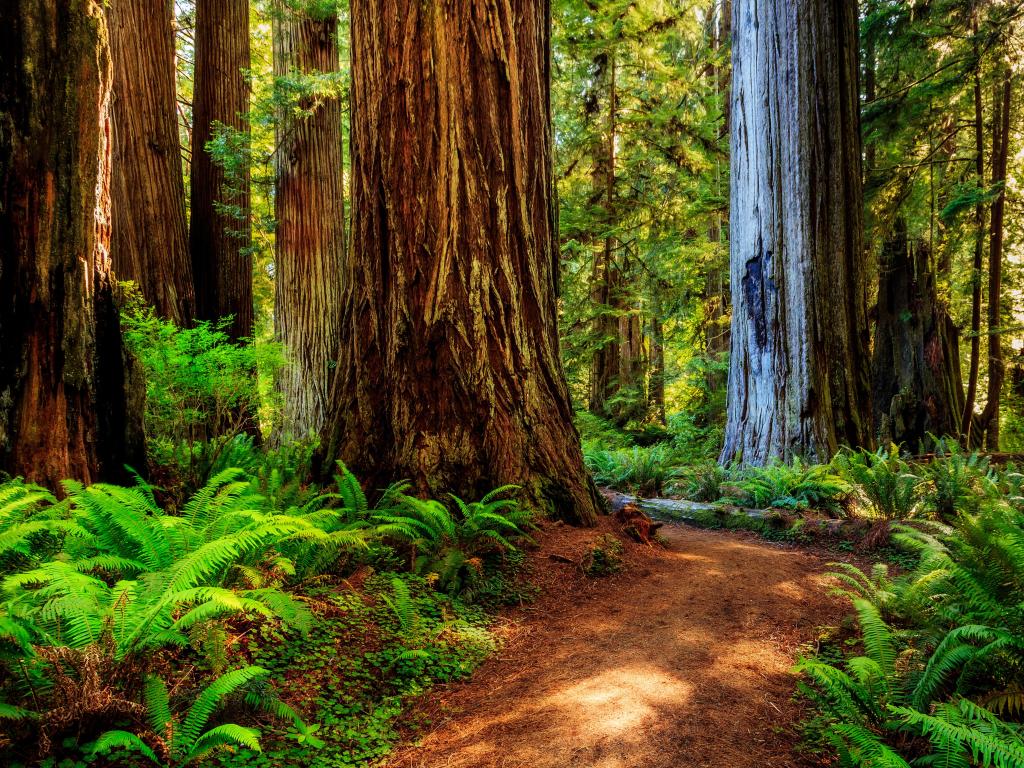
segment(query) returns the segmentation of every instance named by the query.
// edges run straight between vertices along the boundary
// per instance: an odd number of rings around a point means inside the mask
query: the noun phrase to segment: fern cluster
[[[770,507],[796,509],[805,509],[810,507],[836,509],[850,493],[850,486],[827,465],[811,465],[795,457],[790,463],[775,461],[763,467],[742,467],[731,470],[730,474],[741,498],[736,500],[758,508]]]
[[[422,500],[400,493],[393,495],[394,507],[374,512],[372,518],[377,524],[377,531],[386,538],[407,546],[413,573],[436,577],[438,589],[450,593],[457,593],[470,586],[484,574],[484,557],[514,550],[513,539],[527,536],[525,531],[531,524],[532,512],[521,507],[514,499],[504,497],[516,490],[516,486],[503,486],[492,491],[476,502],[467,503],[455,495],[450,496],[455,512],[436,500]]]
[[[669,482],[682,476],[679,463],[670,445],[659,444],[649,447],[637,446],[614,450],[585,450],[584,461],[598,484],[619,490],[632,491],[644,496],[660,495]]]
[[[804,675],[803,688],[830,720],[827,736],[846,768],[877,766],[991,766],[1005,768],[1024,766],[1024,730],[1020,724],[1024,713],[1024,515],[1007,503],[986,503],[975,513],[961,513],[948,525],[897,525],[894,540],[920,554],[918,567],[895,579],[880,565],[870,575],[844,564],[833,575],[855,606],[864,654],[847,659],[842,667],[814,659],[802,659],[796,669]]]
[[[168,506],[159,502],[157,489],[138,478],[134,486],[64,482],[62,501],[42,488],[16,481],[0,484],[0,718],[15,724],[22,742],[36,742],[44,755],[62,734],[113,722],[126,725],[99,735],[89,755],[126,750],[163,765],[194,764],[212,749],[231,744],[258,750],[258,732],[226,722],[208,726],[221,701],[241,699],[287,720],[309,744],[317,740],[294,712],[272,696],[263,671],[255,667],[232,668],[224,651],[228,635],[240,627],[277,623],[304,634],[315,622],[307,599],[293,589],[309,579],[350,569],[373,548],[397,548],[412,570],[451,595],[483,584],[484,566],[511,551],[530,524],[530,514],[511,498],[514,487],[502,487],[471,504],[451,496],[451,506],[410,496],[408,483],[394,483],[372,506],[357,478],[341,463],[331,492],[305,485],[293,453],[271,453],[263,464],[249,460],[253,447],[246,438],[236,438],[226,445],[225,460],[238,460],[245,466],[221,468],[194,494]],[[171,697],[174,660],[198,651],[209,680],[187,712],[181,711],[189,689]],[[409,642],[407,663],[426,646],[405,583],[396,578],[390,602]]]
[[[334,495],[315,496],[302,506],[277,509],[256,491],[257,483],[238,468],[222,470],[173,514],[159,507],[153,488],[140,480],[133,487],[65,482],[63,502],[38,488],[15,481],[0,486],[0,559],[4,567],[0,590],[0,702],[0,714],[38,732],[43,746],[75,723],[95,717],[133,716],[141,707],[153,715],[154,674],[165,651],[180,653],[224,621],[280,620],[303,632],[313,620],[307,603],[281,588],[285,583],[313,573],[324,562],[365,543],[368,525],[351,520],[348,511],[328,506]],[[213,746],[231,741],[248,744],[255,738],[242,729],[219,726],[209,735],[197,733],[189,743],[168,743],[159,761],[176,764],[192,761]],[[100,746],[132,746],[127,736],[114,734]],[[154,750],[159,732],[149,733],[149,749]],[[140,687],[147,691],[144,704],[135,699]]]

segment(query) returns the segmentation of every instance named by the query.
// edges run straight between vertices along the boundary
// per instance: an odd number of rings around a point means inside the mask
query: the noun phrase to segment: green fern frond
[[[138,753],[157,765],[163,765],[153,751],[140,737],[133,733],[121,730],[112,730],[104,733],[90,746],[89,753],[93,755],[116,748],[120,748],[130,752]]]
[[[199,746],[199,740],[203,730],[214,713],[220,706],[223,699],[241,689],[253,681],[265,677],[269,674],[267,670],[257,666],[250,666],[227,672],[219,677],[200,692],[179,729],[175,733],[175,751],[192,755]]]

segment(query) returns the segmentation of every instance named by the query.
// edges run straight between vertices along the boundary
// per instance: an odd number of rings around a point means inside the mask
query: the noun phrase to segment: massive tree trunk
[[[196,317],[203,320],[216,320],[228,316],[234,317],[229,330],[233,340],[250,337],[253,331],[253,295],[251,259],[247,251],[251,243],[251,230],[249,214],[250,172],[247,157],[238,171],[227,173],[223,165],[215,162],[205,145],[214,137],[214,123],[226,126],[240,141],[239,151],[246,152],[248,147],[249,86],[243,73],[250,65],[249,0],[197,0],[196,8],[191,185],[191,220],[190,245],[196,292]]]
[[[1005,374],[1002,344],[1002,274],[1005,189],[999,191],[991,205],[988,298],[988,384],[986,405],[980,420],[986,434],[986,449],[994,452],[999,450],[1000,428],[1000,401]],[[992,183],[1005,185],[1009,153],[1012,76],[1007,69],[995,93],[993,113],[993,148]]]
[[[155,307],[159,315],[183,325],[194,318],[194,289],[189,249],[176,99],[175,53],[171,2],[138,0],[111,0],[108,10],[111,55],[113,59],[113,96],[112,100],[113,150],[111,259],[117,279],[135,281],[146,301]]]
[[[828,460],[840,444],[870,445],[870,395],[857,78],[858,74],[857,7],[853,0],[773,0],[767,4],[736,0],[733,19],[732,182],[730,237],[733,314],[726,439],[721,459],[757,463],[799,455],[816,460]]]
[[[139,427],[128,415],[118,314],[112,298],[108,252],[110,216],[109,185],[110,164],[109,93],[111,75],[103,8],[98,0],[17,0],[0,30],[0,155],[0,470],[54,486],[63,477],[89,481],[119,475],[125,461],[138,461],[140,429],[127,437],[128,424]]]
[[[297,105],[305,114],[295,117],[290,105],[280,114],[276,154],[276,188],[275,331],[289,361],[278,383],[284,400],[282,434],[300,438],[320,432],[324,424],[334,366],[338,355],[342,307],[342,275],[345,247],[342,123],[342,103],[337,95],[303,94]],[[284,11],[275,21],[274,48],[274,74],[281,79],[289,74],[336,73],[340,68],[337,15],[318,17],[302,15],[300,11]]]
[[[328,457],[342,457],[375,489],[397,478],[408,478],[421,493],[453,492],[471,498],[505,482],[521,485],[529,499],[570,520],[593,524],[598,504],[593,484],[585,472],[560,357],[556,324],[557,238],[553,191],[548,3],[484,4],[469,0],[424,3],[413,0],[356,0],[352,6],[353,114],[353,243],[346,273],[342,354],[325,442]]]
[[[928,442],[929,433],[938,436],[957,436],[964,403],[957,330],[944,305],[939,301],[929,251],[923,242],[910,244],[902,221],[883,248],[879,274],[879,289],[873,361],[873,405],[879,440],[885,443],[905,444],[911,451]]]

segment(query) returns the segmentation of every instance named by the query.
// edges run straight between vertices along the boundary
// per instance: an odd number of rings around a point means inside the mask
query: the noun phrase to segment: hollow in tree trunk
[[[864,253],[858,95],[857,5],[851,0],[769,0],[768,4],[736,0],[733,15],[730,256],[733,308],[726,438],[721,460],[755,463],[798,455],[817,461],[827,461],[841,444],[866,445],[872,442]]]
[[[583,463],[558,348],[556,294],[558,255],[553,187],[548,3],[498,4],[461,0],[425,4],[416,0],[357,0],[352,5],[353,115],[353,244],[346,274],[342,350],[332,401],[332,417],[324,441],[328,458],[341,457],[374,489],[400,477],[410,479],[418,492],[476,497],[500,484],[517,483],[529,500],[575,522],[594,523],[599,500]]]
[[[141,413],[129,409],[118,310],[113,300],[108,251],[110,228],[110,128],[108,116],[111,73],[103,8],[99,0],[18,0],[0,28],[0,123],[4,127],[0,141],[0,386],[0,470],[53,486],[64,477],[90,481],[121,476],[125,461],[141,466]]]

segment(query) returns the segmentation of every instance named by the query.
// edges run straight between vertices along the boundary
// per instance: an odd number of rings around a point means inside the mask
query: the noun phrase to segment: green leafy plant
[[[921,504],[921,479],[910,470],[909,466],[900,456],[897,446],[891,445],[872,452],[865,449],[841,451],[833,461],[833,465],[840,475],[852,484],[863,508],[872,516],[887,521],[908,519],[915,516]]]
[[[924,467],[923,475],[927,482],[927,488],[924,498],[926,503],[941,519],[950,519],[960,512],[972,513],[977,512],[982,499],[993,494],[996,489],[995,476],[991,473],[988,460],[976,452],[966,454],[957,441],[946,439],[935,439],[935,457]]]
[[[159,318],[134,289],[126,285],[129,302],[121,317],[126,345],[141,365],[146,385],[145,421],[151,460],[165,471],[181,473],[180,481],[192,489],[201,485],[217,470],[218,457],[231,446],[233,438],[254,428],[258,422],[273,423],[277,404],[260,389],[260,381],[270,378],[285,364],[281,348],[273,343],[233,342],[227,332],[231,317],[214,323],[198,322],[188,328],[179,328],[173,322]]]
[[[503,486],[492,491],[476,502],[468,503],[452,494],[451,499],[457,514],[436,500],[424,500],[402,494],[397,498],[398,508],[373,513],[372,518],[377,524],[380,535],[406,544],[409,549],[413,572],[419,574],[433,574],[440,590],[456,594],[482,574],[485,556],[515,550],[512,539],[526,536],[525,529],[531,525],[532,514],[513,499],[502,497],[516,490],[516,486]]]
[[[959,513],[951,525],[900,524],[895,527],[894,541],[918,553],[919,563],[906,574],[891,579],[886,568],[877,565],[870,577],[852,565],[841,565],[833,576],[854,602],[864,654],[847,659],[842,666],[824,660],[804,659],[796,666],[810,684],[802,687],[829,722],[826,735],[844,766],[920,766],[929,765],[1018,767],[1024,763],[1024,734],[1018,721],[1024,702],[1024,517],[1007,504],[989,504],[976,514]]]
[[[213,751],[228,747],[242,747],[260,752],[259,731],[232,723],[219,724],[208,728],[210,721],[228,697],[243,692],[247,703],[271,710],[275,715],[289,719],[308,735],[309,730],[293,710],[276,699],[252,688],[253,683],[267,677],[269,671],[254,665],[220,675],[198,693],[187,712],[179,714],[172,710],[170,693],[164,680],[152,674],[146,678],[143,688],[148,727],[140,735],[132,731],[120,730],[105,731],[88,749],[93,756],[101,755],[117,749],[133,752],[158,765],[172,767],[192,765],[204,759]]]
[[[619,490],[634,491],[641,495],[650,496],[661,494],[669,481],[679,477],[681,472],[675,462],[671,446],[660,444],[648,447],[636,447],[618,450],[597,450],[584,453],[585,462],[598,484]]]
[[[723,494],[723,484],[728,480],[728,472],[725,468],[714,462],[706,462],[688,469],[684,474],[683,494],[686,498],[700,502],[713,502],[721,498]]]
[[[601,534],[588,549],[583,558],[581,568],[586,575],[594,577],[608,576],[621,571],[624,546],[620,540],[611,534]]]
[[[779,461],[769,463],[763,467],[743,467],[733,471],[735,483],[744,494],[743,502],[758,508],[776,507],[792,509],[802,509],[817,507],[837,510],[850,492],[849,486],[826,465],[810,465],[795,456],[789,464]]]

